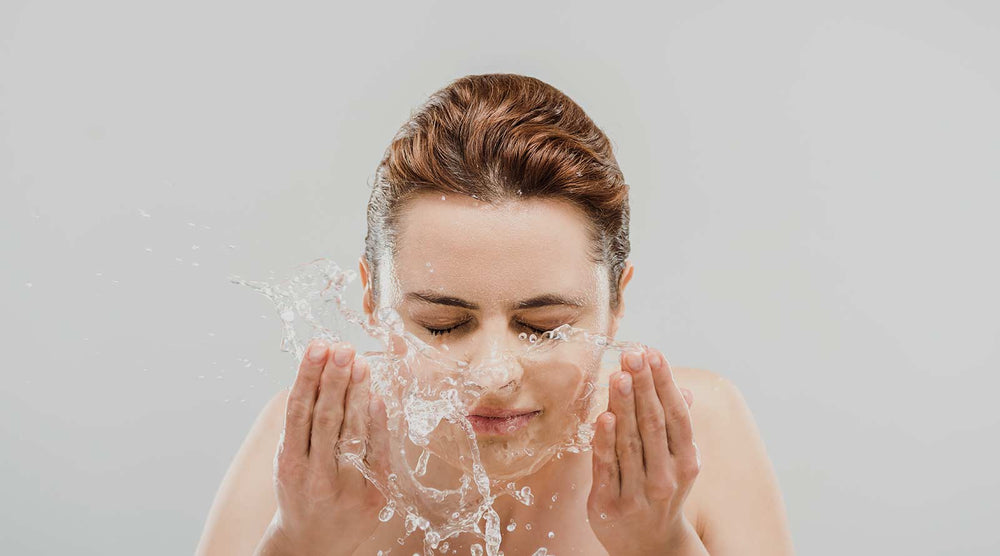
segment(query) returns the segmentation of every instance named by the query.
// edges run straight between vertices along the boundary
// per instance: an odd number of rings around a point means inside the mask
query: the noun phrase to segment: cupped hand
[[[376,529],[378,511],[385,501],[378,489],[340,453],[351,453],[362,456],[376,474],[383,473],[388,447],[386,419],[383,402],[370,396],[369,364],[362,358],[355,358],[355,350],[348,344],[327,345],[319,340],[314,340],[302,360],[287,400],[284,427],[274,464],[274,479],[278,509],[258,549],[257,554],[333,555],[350,554]]]
[[[668,554],[691,541],[691,535],[697,535],[683,512],[683,504],[700,470],[700,458],[694,438],[689,408],[693,400],[689,391],[680,389],[666,360],[659,351],[650,348],[643,351],[623,353],[621,359],[622,371],[614,373],[610,379],[609,410],[598,417],[593,440],[593,482],[588,501],[588,513],[591,526],[600,541],[611,555],[650,554]]]

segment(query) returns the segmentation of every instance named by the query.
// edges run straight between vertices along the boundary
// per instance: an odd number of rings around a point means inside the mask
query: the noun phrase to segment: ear
[[[619,279],[618,286],[619,301],[616,309],[611,316],[611,320],[609,324],[609,336],[614,338],[617,333],[621,319],[623,318],[625,305],[624,300],[624,293],[626,285],[630,282],[634,272],[634,266],[630,260],[626,260],[624,268]]]
[[[359,259],[359,266],[360,276],[363,283],[363,299],[362,303],[364,312],[368,315],[369,320],[369,324],[375,324],[374,313],[375,308],[374,306],[371,275],[369,264],[365,256],[363,254]]]

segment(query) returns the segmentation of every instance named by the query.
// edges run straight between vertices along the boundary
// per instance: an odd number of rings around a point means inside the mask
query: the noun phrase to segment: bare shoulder
[[[284,414],[288,390],[282,390],[274,395],[260,411],[228,469],[217,492],[205,523],[203,533],[196,551],[196,555],[219,554],[251,554],[269,523],[277,507],[272,479],[273,475],[273,463],[284,424]]]
[[[701,469],[688,499],[694,506],[695,527],[711,554],[755,554],[792,555],[793,549],[783,497],[760,431],[747,401],[740,390],[730,379],[709,370],[671,366],[678,385],[692,391],[694,400],[691,410],[692,424],[701,459]]]

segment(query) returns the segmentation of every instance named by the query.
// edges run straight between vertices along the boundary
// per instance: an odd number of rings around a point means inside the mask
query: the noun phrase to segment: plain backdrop
[[[364,235],[364,210],[377,163],[397,128],[430,93],[463,74],[509,72],[539,77],[573,97],[609,136],[631,191],[633,260],[637,267],[620,336],[664,349],[673,365],[711,369],[737,384],[756,417],[784,495],[799,554],[998,554],[998,370],[1000,114],[1000,10],[994,2],[498,2],[56,2],[4,0],[0,5],[0,213],[3,364],[0,403],[0,554],[175,554],[192,552],[222,475],[262,405],[294,376],[295,360],[279,348],[279,324],[269,300],[227,280],[231,274],[258,280],[322,256],[355,268]]]

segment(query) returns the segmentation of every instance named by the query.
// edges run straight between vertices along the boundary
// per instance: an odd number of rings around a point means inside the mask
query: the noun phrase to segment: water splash
[[[528,506],[535,504],[530,487],[517,487],[516,480],[531,474],[554,457],[589,450],[594,420],[601,410],[597,394],[607,392],[605,358],[625,350],[644,350],[641,344],[619,341],[566,324],[542,334],[522,334],[520,346],[494,351],[475,363],[450,356],[449,350],[431,346],[405,329],[401,316],[391,308],[379,309],[375,323],[347,306],[343,293],[357,275],[324,258],[299,266],[291,277],[279,282],[248,281],[235,276],[230,279],[267,297],[274,303],[283,330],[280,349],[292,354],[297,366],[313,337],[332,343],[349,340],[347,335],[361,331],[366,338],[376,340],[381,349],[357,354],[369,363],[372,393],[384,400],[390,433],[390,460],[380,474],[365,459],[366,438],[343,438],[336,456],[356,467],[385,496],[387,503],[378,514],[382,523],[402,514],[407,536],[421,531],[425,554],[448,549],[447,540],[467,532],[483,540],[472,546],[472,554],[500,555],[501,530],[513,531],[513,521],[505,529],[492,505],[499,496],[509,495]],[[500,449],[491,449],[485,458],[467,414],[492,384],[504,383],[518,370],[541,369],[575,360],[582,380],[575,399],[568,404],[564,419],[544,436],[517,433]]]

